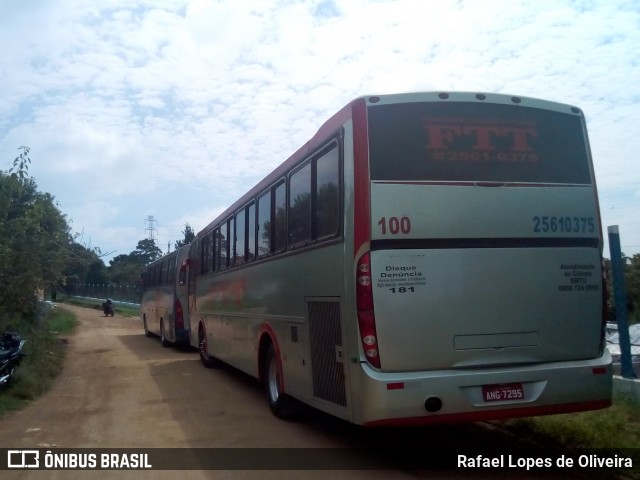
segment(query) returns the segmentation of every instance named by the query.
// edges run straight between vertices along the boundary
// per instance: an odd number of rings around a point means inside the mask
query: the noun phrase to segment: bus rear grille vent
[[[342,406],[347,406],[344,368],[342,361],[336,358],[336,351],[341,349],[342,345],[340,307],[338,302],[325,301],[325,302],[307,302],[312,366],[313,388],[314,396]]]
[[[291,342],[296,343],[300,342],[299,341],[299,339],[298,326],[291,326],[290,329]]]

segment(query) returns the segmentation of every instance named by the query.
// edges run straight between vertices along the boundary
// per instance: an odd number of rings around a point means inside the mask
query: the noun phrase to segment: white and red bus
[[[193,335],[197,332],[202,362],[209,367],[224,362],[260,379],[265,385],[269,404],[275,415],[286,416],[293,398],[353,423],[371,426],[482,420],[598,409],[611,405],[611,358],[604,346],[604,290],[601,261],[602,237],[595,181],[583,113],[576,107],[535,99],[494,94],[456,93],[414,93],[363,97],[352,101],[324,124],[313,138],[200,232],[192,245],[189,299]]]
[[[190,324],[187,306],[187,288],[188,256],[190,245],[186,245],[153,262],[145,268],[141,275],[142,287],[143,292],[140,307],[141,316],[146,336],[156,335],[160,337],[161,344],[164,348],[172,344],[176,344],[188,346],[190,342]]]

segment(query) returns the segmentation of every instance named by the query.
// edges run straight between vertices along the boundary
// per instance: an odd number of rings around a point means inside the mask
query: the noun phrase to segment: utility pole
[[[636,378],[633,368],[631,356],[631,347],[629,333],[626,294],[624,284],[624,269],[625,261],[622,256],[620,241],[619,227],[616,225],[608,227],[609,248],[610,248],[615,306],[616,317],[621,354],[621,373],[624,378]]]
[[[154,241],[155,243],[155,238],[158,231],[156,227],[157,223],[157,221],[153,215],[149,215],[145,220],[146,225],[147,223],[147,227],[144,231],[148,233],[148,239]]]

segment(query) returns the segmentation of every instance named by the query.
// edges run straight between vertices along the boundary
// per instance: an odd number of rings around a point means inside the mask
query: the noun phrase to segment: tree
[[[72,285],[85,284],[100,284],[109,283],[105,264],[100,258],[97,249],[92,249],[74,241],[69,247],[66,264],[63,272],[65,279],[65,288],[69,289]]]
[[[640,254],[636,254],[631,257],[627,257],[623,252],[622,257],[624,264],[624,284],[630,323],[635,323],[640,322]],[[604,261],[607,279],[608,297],[608,319],[614,321],[616,317],[615,314],[615,301],[612,278],[611,260],[605,258]]]
[[[175,248],[177,249],[183,246],[191,243],[195,238],[195,234],[192,228],[189,223],[185,223],[185,228],[182,232],[184,237],[183,240],[176,240],[175,244]]]
[[[22,146],[17,149],[22,151],[21,152],[18,157],[14,158],[13,166],[8,172],[13,176],[15,176],[21,180],[26,180],[29,178],[28,173],[28,167],[32,160],[28,156],[30,151],[30,147]]]
[[[631,314],[631,318],[636,321],[640,321],[640,316],[639,312],[640,306],[640,254],[636,254],[630,258],[626,258],[627,262],[625,272],[625,284],[628,307]]]
[[[69,248],[72,242],[66,218],[60,211],[52,195],[38,191],[35,181],[28,176],[28,165],[31,161],[28,155],[29,147],[21,147],[22,152],[14,161],[13,167],[8,173],[0,172],[0,266],[0,321],[5,323],[16,316],[33,316],[36,310],[36,292],[48,288],[64,283],[63,271],[69,255]]]
[[[131,253],[140,263],[142,267],[143,267],[162,257],[162,251],[156,244],[155,240],[151,239],[144,239],[139,241],[134,252]]]
[[[96,259],[89,264],[85,278],[85,284],[106,284],[110,283],[108,274],[107,269],[102,259]]]
[[[139,281],[141,273],[145,266],[162,257],[162,250],[156,245],[155,240],[147,239],[139,241],[135,250],[128,254],[122,254],[117,256],[110,260],[108,270],[110,280],[115,284],[124,285],[132,285]]]
[[[133,252],[130,254],[122,254],[117,256],[110,260],[108,270],[110,280],[115,284],[124,285],[130,285],[134,284],[139,280],[141,272],[144,266],[139,258]]]

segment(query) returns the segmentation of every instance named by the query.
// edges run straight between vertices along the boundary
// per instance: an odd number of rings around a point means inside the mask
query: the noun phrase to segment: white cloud
[[[454,90],[491,91],[539,97],[580,106],[587,116],[596,172],[603,203],[603,222],[618,221],[629,234],[629,245],[640,245],[637,211],[640,172],[635,163],[636,127],[640,122],[640,55],[640,9],[632,1],[584,2],[477,0],[425,2],[420,0],[313,0],[290,2],[237,0],[213,1],[203,0],[127,1],[60,0],[56,2],[0,2],[0,44],[4,63],[0,70],[0,157],[12,161],[20,144],[32,147],[32,171],[41,188],[54,194],[73,215],[75,228],[89,230],[96,245],[118,243],[118,253],[128,253],[145,234],[143,219],[152,212],[166,231],[164,240],[179,238],[186,218],[198,229],[309,139],[329,116],[358,95],[417,90]],[[98,215],[96,207],[110,206]]]

